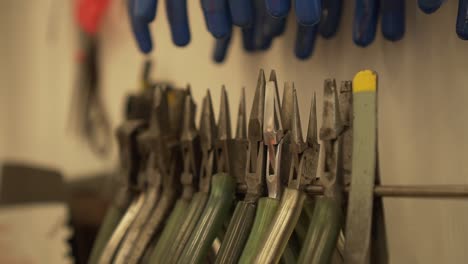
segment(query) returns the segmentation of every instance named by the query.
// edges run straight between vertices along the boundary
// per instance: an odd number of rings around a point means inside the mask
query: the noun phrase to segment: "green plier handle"
[[[259,199],[255,218],[253,226],[246,244],[239,261],[240,264],[248,264],[253,263],[256,254],[261,246],[262,238],[268,228],[279,205],[279,201],[272,198],[264,197]]]
[[[236,206],[235,210],[230,222],[225,236],[221,245],[221,247],[216,258],[216,264],[232,264],[237,263],[243,250],[254,221],[256,208],[255,202],[239,201]]]
[[[198,192],[194,194],[194,195],[189,205],[185,219],[183,219],[182,223],[172,243],[169,247],[165,256],[166,262],[172,264],[177,262],[181,255],[185,246],[189,240],[190,236],[196,225],[202,213],[208,199],[208,194],[203,192]],[[157,264],[157,262],[153,262],[151,263]]]
[[[314,213],[312,217],[305,241],[300,254],[298,263],[315,263],[319,264],[326,263],[330,263],[331,260],[336,247],[343,221],[343,215],[342,210],[338,202],[333,199],[326,197],[318,197],[315,206]]]
[[[171,213],[167,221],[166,225],[161,234],[155,246],[150,254],[149,263],[163,263],[163,260],[166,260],[167,258],[166,254],[170,246],[174,241],[178,231],[181,227],[184,219],[186,218],[189,205],[189,200],[181,198],[179,198],[176,203],[174,208]]]
[[[127,188],[122,188],[117,195],[115,200],[112,203],[107,210],[106,214],[102,222],[94,243],[88,263],[91,264],[97,264],[103,250],[112,234],[117,226],[124,215],[131,201],[131,195]]]
[[[302,211],[303,206],[306,195],[302,191],[291,188],[286,188],[283,194],[280,204],[268,229],[263,238],[262,244],[255,258],[255,263],[278,263],[286,248]]]
[[[180,258],[178,262],[184,264],[203,263],[211,247],[214,240],[228,218],[232,206],[234,201],[235,191],[237,185],[233,177],[225,173],[219,173],[213,176],[211,184],[211,193],[205,208]]]

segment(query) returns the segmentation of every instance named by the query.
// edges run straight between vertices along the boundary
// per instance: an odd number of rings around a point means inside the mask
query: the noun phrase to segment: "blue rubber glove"
[[[457,34],[460,38],[464,40],[468,40],[468,0],[459,0],[458,12],[456,24],[456,30]]]
[[[152,44],[151,35],[149,29],[149,24],[155,19],[158,0],[128,0],[128,8],[130,20],[133,32],[138,45],[141,51],[148,54],[152,49]],[[166,10],[171,32],[173,43],[177,46],[185,46],[190,42],[191,36],[188,21],[186,0],[166,0]]]
[[[230,33],[227,37],[215,40],[215,46],[214,50],[213,59],[216,63],[222,63],[225,59],[231,40],[231,36]]]
[[[439,9],[442,4],[443,4],[444,0],[418,0],[418,5],[421,10],[425,13],[428,14],[430,14],[434,12]]]
[[[253,6],[252,0],[229,0],[229,5],[232,21],[233,24],[242,27],[247,27],[252,25],[254,19]]]
[[[223,38],[227,37],[230,33],[232,24],[230,11],[229,6],[227,0],[201,0],[201,4],[207,27],[209,32],[216,38]]]
[[[322,0],[295,0],[295,10],[297,19],[300,25],[301,24],[307,26],[311,26],[319,23],[322,13]]]
[[[302,60],[309,58],[312,54],[314,50],[317,34],[318,29],[318,25],[308,26],[306,26],[298,24],[298,25],[295,44],[295,53],[296,57]]]
[[[271,15],[274,17],[281,18],[286,17],[289,12],[291,5],[291,1],[289,0],[263,0],[266,1],[266,6],[269,13]]]
[[[319,26],[319,31],[322,37],[327,38],[327,39],[333,37],[336,33],[338,29],[339,25],[341,19],[342,11],[343,0],[324,0],[322,8],[322,15]]]
[[[379,12],[379,0],[356,0],[355,5],[355,15],[353,25],[353,40],[356,45],[363,47],[365,47],[372,43],[375,38],[376,33],[378,16]]]
[[[143,53],[149,53],[152,49],[153,46],[150,34],[148,25],[146,22],[142,21],[134,16],[133,14],[135,7],[135,0],[129,0],[128,3],[128,10],[131,27],[139,48]]]
[[[382,18],[381,27],[382,32],[385,39],[392,41],[397,41],[403,38],[405,31],[405,0],[382,0],[381,9]]]

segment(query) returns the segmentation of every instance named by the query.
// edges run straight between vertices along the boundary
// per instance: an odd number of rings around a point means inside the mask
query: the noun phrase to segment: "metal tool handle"
[[[149,263],[162,263],[167,257],[167,251],[170,246],[174,241],[176,235],[182,224],[184,219],[186,218],[189,205],[189,200],[179,198],[177,201],[174,208],[171,213],[166,223],[166,225],[157,242],[155,246],[151,251],[151,254],[149,259]]]
[[[319,24],[319,31],[322,37],[326,38],[330,38],[334,36],[338,29],[340,23],[342,12],[343,0],[325,0],[323,2],[322,13],[322,17]]]
[[[139,211],[135,219],[129,229],[126,236],[124,238],[113,262],[116,264],[127,263],[130,256],[132,254],[133,248],[144,228],[148,219],[149,219],[153,208],[158,201],[160,195],[160,191],[155,189],[149,189],[143,194],[146,194],[146,198],[144,203],[142,207]]]
[[[202,263],[208,252],[209,251],[214,240],[221,229],[224,223],[229,218],[229,213],[234,201],[236,182],[231,176],[225,173],[220,173],[213,176],[211,186],[211,191],[209,199],[203,212],[183,252],[179,262],[184,264],[195,263]]]
[[[256,208],[255,204],[251,202],[240,201],[237,204],[233,215],[230,222],[225,236],[222,243],[216,259],[216,263],[222,264],[233,263],[231,264],[237,263],[239,258],[246,243],[254,221]]]
[[[162,227],[163,222],[167,217],[174,203],[175,197],[175,193],[173,189],[164,191],[161,198],[156,207],[151,214],[143,230],[134,245],[131,253],[126,264],[135,264],[139,263],[152,239],[159,231]]]
[[[287,243],[287,245],[281,257],[281,263],[284,264],[297,264],[298,258],[300,251],[301,248],[298,240],[294,233]]]
[[[334,251],[336,247],[338,237],[342,226],[343,218],[342,210],[336,201],[327,197],[319,197],[316,202],[313,216],[311,220],[307,235],[300,254],[298,263],[330,263]]]
[[[381,4],[382,24],[381,22],[382,32],[383,36],[388,40],[393,41],[397,41],[403,38],[405,31],[405,0],[382,0]]]
[[[456,30],[457,34],[460,38],[464,40],[468,40],[468,0],[459,0],[458,11],[457,19],[456,24]]]
[[[377,26],[379,3],[380,0],[356,0],[355,5],[355,15],[353,25],[353,40],[356,45],[360,46],[365,47],[372,43],[375,38]]]
[[[166,263],[176,263],[180,257],[192,233],[205,207],[206,203],[208,199],[208,193],[198,192],[194,194],[194,195],[189,205],[185,219],[183,219],[182,223],[173,241],[167,251],[166,257]]]
[[[257,209],[253,226],[246,244],[239,261],[240,264],[248,264],[253,263],[254,258],[260,246],[261,246],[262,238],[269,226],[279,205],[279,201],[278,200],[266,197],[264,197],[259,199]]]
[[[134,221],[138,213],[142,207],[146,199],[146,195],[140,194],[134,198],[128,209],[125,214],[120,221],[112,235],[106,245],[99,259],[99,264],[107,264],[111,263],[114,256],[122,240],[126,234],[128,230]]]
[[[260,248],[255,259],[255,263],[277,263],[279,262],[284,251],[293,232],[300,215],[302,211],[303,205],[306,195],[302,192],[296,189],[286,188],[283,194],[280,204],[267,232],[263,238],[262,246]]]
[[[320,21],[321,16],[322,12],[322,0],[295,0],[295,11],[297,19],[299,23],[306,26],[310,26],[318,24]]]
[[[126,211],[126,207],[120,207],[113,203],[107,210],[105,217],[102,222],[98,233],[93,246],[90,257],[88,261],[89,264],[97,264],[103,250],[112,234],[122,218]]]

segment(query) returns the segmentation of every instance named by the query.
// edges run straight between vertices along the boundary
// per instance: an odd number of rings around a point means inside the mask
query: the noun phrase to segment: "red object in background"
[[[75,17],[80,28],[85,32],[91,35],[95,35],[97,32],[102,18],[109,5],[110,0],[76,0],[75,13]]]

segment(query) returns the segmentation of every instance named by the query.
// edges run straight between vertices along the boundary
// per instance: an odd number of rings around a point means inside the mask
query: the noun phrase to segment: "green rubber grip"
[[[279,205],[279,200],[274,199],[265,197],[259,199],[255,218],[253,226],[246,244],[241,256],[239,263],[248,264],[253,263],[256,254],[261,246],[262,238],[269,226],[274,216]]]
[[[211,248],[212,244],[227,218],[229,217],[229,213],[234,202],[236,185],[235,180],[229,175],[225,173],[220,173],[213,176],[211,184],[211,190],[209,199],[203,212],[183,252],[179,262],[183,264],[203,263],[208,252]]]
[[[313,215],[314,205],[314,200],[307,198],[304,202],[302,212],[296,225],[294,232],[298,240],[299,245],[302,246],[305,241],[306,236],[309,225]]]
[[[125,213],[126,209],[125,207],[120,207],[115,204],[111,204],[106,213],[105,217],[102,222],[98,233],[94,243],[90,257],[88,261],[89,264],[97,264],[99,260],[101,253],[108,241],[116,227]]]
[[[282,196],[281,202],[271,223],[267,231],[262,239],[261,245],[255,259],[254,263],[278,263],[280,260],[282,255],[288,244],[288,242],[293,232],[302,210],[304,201],[306,196],[303,192],[296,189],[286,188]]]
[[[194,194],[194,195],[189,205],[185,220],[184,218],[181,225],[176,235],[174,240],[168,249],[166,254],[165,263],[171,264],[177,262],[181,255],[185,246],[187,243],[198,221],[198,220],[202,213],[208,199],[208,193],[198,192]]]
[[[336,247],[338,238],[343,221],[343,214],[338,202],[328,197],[318,197],[316,202],[313,216],[311,220],[311,224],[309,227],[306,239],[300,254],[298,263],[312,263],[317,264],[330,263],[331,259]]]
[[[222,241],[221,247],[216,258],[216,264],[231,264],[237,263],[243,250],[254,221],[255,215],[256,207],[255,203],[243,201],[237,202],[237,204],[233,215],[230,222],[225,236]]]
[[[151,250],[151,254],[149,259],[149,263],[162,263],[169,247],[174,240],[178,230],[180,230],[183,221],[186,217],[187,210],[189,206],[189,201],[181,198],[177,200],[174,208],[171,213],[166,223],[166,225],[159,238],[157,243],[153,249]]]
[[[300,246],[297,238],[294,233],[291,236],[283,253],[280,263],[285,264],[295,264],[297,263],[301,247]]]

